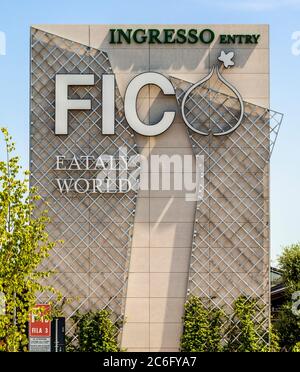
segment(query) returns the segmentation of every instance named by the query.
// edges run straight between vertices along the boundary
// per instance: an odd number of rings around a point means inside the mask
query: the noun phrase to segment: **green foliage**
[[[292,352],[300,352],[300,342],[297,342],[293,347]]]
[[[287,289],[289,295],[294,292],[300,290],[300,243],[285,247],[281,255],[278,260],[279,264],[279,268],[282,272],[282,278],[285,285]]]
[[[292,311],[292,301],[286,301],[281,307],[279,311],[275,322],[274,323],[274,327],[279,336],[280,341],[279,342],[280,346],[283,351],[291,351],[296,344],[299,343],[300,337],[300,317],[293,314]]]
[[[202,352],[209,351],[250,352],[277,352],[281,351],[300,352],[300,317],[292,311],[293,302],[291,298],[292,294],[300,290],[300,243],[286,247],[279,259],[279,268],[282,272],[283,283],[286,289],[287,297],[286,301],[279,311],[275,321],[269,331],[263,328],[261,324],[263,319],[258,315],[260,310],[259,304],[257,299],[241,296],[237,298],[234,304],[234,313],[231,317],[227,331],[222,333],[222,322],[227,319],[221,311],[217,309],[210,309],[204,306],[201,300],[195,296],[191,296],[185,305],[184,330],[181,342],[181,347],[182,351],[198,351]],[[222,341],[224,345],[222,348]]]
[[[72,318],[75,325],[75,329],[74,336],[77,336],[78,341],[77,345],[72,344],[71,339],[68,339],[67,346],[67,351],[72,352],[116,352],[120,351],[118,344],[118,335],[120,326],[111,320],[111,313],[107,310],[103,309],[95,312],[90,311],[84,314],[75,314]]]
[[[36,301],[36,293],[45,289],[54,291],[54,288],[44,287],[40,284],[41,279],[48,277],[51,272],[43,272],[38,269],[43,259],[47,257],[55,244],[49,241],[45,229],[48,219],[45,211],[38,218],[33,218],[34,202],[40,198],[33,189],[29,192],[28,183],[28,171],[23,180],[19,179],[20,167],[18,157],[12,155],[15,149],[14,144],[6,129],[2,128],[0,132],[4,135],[7,157],[5,161],[0,161],[0,291],[5,297],[5,314],[0,316],[0,351],[26,351],[28,342],[27,335],[27,325],[29,314]]]
[[[191,296],[185,305],[184,325],[184,329],[181,341],[181,350],[184,352],[218,352],[222,351],[222,346],[221,342],[222,338],[221,326],[223,321],[224,313],[219,309],[205,307],[202,302],[201,299],[195,296]]]
[[[290,352],[293,351],[298,350],[300,341],[300,316],[292,312],[293,305],[292,294],[300,290],[300,243],[285,247],[282,254],[278,260],[279,264],[279,268],[282,272],[283,286],[284,284],[286,295],[286,299],[284,303],[281,307],[274,322],[274,328],[279,336],[279,343],[282,350]]]
[[[188,352],[280,352],[279,337],[275,330],[271,327],[270,331],[262,327],[261,323],[263,319],[259,317],[260,309],[257,299],[249,298],[242,296],[238,297],[234,304],[234,312],[230,317],[222,310],[208,306],[204,306],[200,298],[191,295],[185,306],[184,325],[184,329],[181,341],[181,351]]]
[[[228,340],[226,348],[226,351],[233,352],[263,352],[268,351],[266,348],[266,343],[263,339],[263,335],[267,331],[262,329],[260,322],[256,321],[257,311],[259,310],[258,301],[252,298],[248,298],[244,296],[239,296],[234,304],[234,313],[232,317],[228,332]]]
[[[271,326],[269,332],[269,345],[270,345],[267,351],[272,352],[279,352],[281,351],[280,344],[280,339],[278,333],[274,328],[275,327]]]

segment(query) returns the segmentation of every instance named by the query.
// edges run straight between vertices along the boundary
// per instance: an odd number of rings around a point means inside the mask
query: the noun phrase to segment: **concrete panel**
[[[165,299],[159,298],[150,298],[150,323],[158,323],[163,321],[165,323],[181,323],[184,312],[184,308],[185,298],[169,298]]]
[[[196,166],[195,156],[193,154],[191,148],[185,147],[175,149],[167,147],[163,148],[155,147],[149,149],[150,155],[155,157],[151,159],[154,163],[150,163],[150,168],[151,172],[169,172],[171,169],[171,172],[178,172],[182,173],[183,171],[188,172],[195,172],[196,170],[195,166]]]
[[[150,273],[185,273],[189,271],[189,267],[191,248],[180,248],[176,249],[172,248],[152,248],[151,246],[150,253]]]
[[[130,265],[129,269],[129,273],[148,273],[149,271],[149,264],[150,260],[149,255],[149,248],[141,248],[137,249],[133,249],[131,252]]]
[[[183,198],[175,198],[171,199],[169,198],[152,198],[150,201],[150,222],[169,223],[186,223],[193,222],[195,214],[194,209],[195,202],[188,202]],[[177,212],[180,211],[180,213]]]
[[[89,46],[89,25],[62,25],[43,24],[41,25],[35,25],[31,26],[33,27],[48,33],[53,34],[66,39]]]
[[[133,48],[128,49],[124,48],[117,48],[115,49],[110,49],[106,50],[111,63],[112,71],[117,74],[123,73],[130,74],[138,74],[149,70],[149,50],[146,48],[137,48],[133,49]]]
[[[260,49],[262,48],[254,49],[250,49],[243,48],[239,49],[234,49],[235,54],[233,58],[234,65],[230,68],[226,69],[222,69],[222,74],[226,80],[227,75],[236,74],[252,74],[256,75],[269,73],[269,49]],[[215,48],[210,51],[210,69],[216,62],[218,57],[220,56],[221,52],[225,48],[220,46],[219,48]]]
[[[170,173],[162,172],[158,173],[152,172],[149,177],[149,181],[151,185],[151,188],[149,193],[151,198],[185,198],[186,200],[190,200],[189,198],[190,194],[196,192],[197,178],[197,173],[185,172],[180,173],[178,172],[174,173]]]
[[[237,73],[224,75],[225,79],[237,89],[245,101],[245,98],[269,98],[269,74]],[[222,92],[222,82],[218,81],[220,82],[215,82],[212,86],[214,89]]]
[[[151,323],[150,326],[150,348],[174,348],[179,347],[178,342],[180,338],[182,331],[182,323],[167,324],[169,323],[162,324],[164,323]]]
[[[194,227],[194,222],[188,223],[176,223],[178,224],[170,223],[150,223],[150,246],[154,248],[180,248],[191,247],[192,243],[192,238]]]
[[[190,148],[190,143],[187,128],[183,121],[181,122],[177,122],[172,124],[169,129],[160,135],[155,137],[150,137],[150,147],[153,148],[157,147],[162,148],[178,148],[182,147],[186,148]]]
[[[209,51],[205,49],[194,49],[181,47],[169,49],[165,48],[166,49],[152,47],[150,49],[150,69],[156,71],[161,72],[165,74],[188,73],[192,72],[195,73],[208,73],[209,65],[208,63],[209,59]]]
[[[149,223],[142,222],[142,223],[135,222],[134,226],[132,242],[132,248],[149,247],[150,238],[149,231],[150,227]]]
[[[169,297],[184,298],[186,294],[187,286],[188,273],[150,273],[150,297],[156,297],[165,298]]]
[[[149,315],[149,298],[128,298],[126,301],[126,306],[125,310],[126,318],[126,323],[149,323],[150,316]]]
[[[135,219],[135,223],[141,223],[149,222],[150,220],[150,206],[149,199],[147,198],[139,198],[137,199],[136,210]]]
[[[149,348],[149,336],[150,338],[149,329],[149,323],[125,323],[123,332],[122,345],[122,346],[130,351],[131,348],[139,348],[144,349]]]
[[[127,298],[133,297],[133,298],[137,297],[138,298],[145,298],[149,297],[149,288],[150,280],[149,273],[131,273],[129,276],[128,281]]]

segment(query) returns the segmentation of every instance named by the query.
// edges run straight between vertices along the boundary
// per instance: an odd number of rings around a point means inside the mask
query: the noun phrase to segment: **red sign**
[[[50,305],[46,304],[39,304],[34,307],[32,312],[30,313],[29,326],[29,336],[32,337],[50,337],[51,335],[51,322],[47,317],[50,313],[51,307],[50,309]]]

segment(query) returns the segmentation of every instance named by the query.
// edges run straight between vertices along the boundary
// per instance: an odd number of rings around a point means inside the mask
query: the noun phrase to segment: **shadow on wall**
[[[129,45],[125,44],[109,44],[108,35],[100,43],[94,47],[107,52],[112,64],[112,70],[121,73],[139,73],[143,71],[147,71],[147,66],[149,71],[169,71],[170,73],[179,73],[192,74],[197,73],[197,69],[201,69],[201,73],[209,72],[212,62],[209,50],[214,51],[213,56],[222,51],[229,52],[237,49],[242,52],[235,55],[235,67],[243,68],[256,46],[252,44],[248,47],[244,44],[232,46],[220,45],[216,34],[216,37],[212,44],[208,45],[202,44],[172,44],[168,45],[146,44],[137,44],[133,42]],[[186,24],[186,29],[190,26]]]

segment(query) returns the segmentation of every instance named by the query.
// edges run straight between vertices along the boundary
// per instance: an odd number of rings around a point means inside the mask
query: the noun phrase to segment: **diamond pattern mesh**
[[[198,201],[194,226],[194,235],[189,276],[188,293],[201,297],[204,302],[211,301],[213,305],[223,307],[227,312],[232,313],[234,300],[241,295],[258,299],[256,319],[266,332],[259,335],[264,342],[268,341],[267,334],[269,319],[269,160],[282,120],[282,114],[245,102],[245,113],[242,123],[232,134],[218,137],[211,135],[203,136],[187,128],[194,155],[204,155],[205,163],[205,171],[204,198]],[[210,95],[209,88],[200,86],[192,93],[193,105],[186,109],[187,120],[191,123],[201,123],[201,130],[215,127],[215,132],[228,129],[226,119],[222,127],[222,108],[218,106],[220,102],[232,102],[231,98],[222,93],[211,93],[210,100],[216,97],[216,103],[209,106],[218,107],[218,125],[216,124],[215,109],[210,123],[211,115],[201,122],[202,109],[198,109],[197,102],[203,107],[203,97]],[[192,85],[182,80],[171,78],[176,90],[177,101],[181,104],[184,94]],[[226,106],[226,113],[233,112],[235,108]]]
[[[51,222],[47,228],[51,239],[64,239],[64,244],[55,248],[47,261],[43,264],[43,268],[57,271],[46,283],[60,290],[64,296],[73,298],[65,310],[68,319],[78,310],[82,311],[106,307],[114,312],[118,321],[122,316],[127,279],[127,271],[136,199],[136,192],[123,193],[86,193],[78,194],[72,191],[67,194],[61,194],[55,181],[56,178],[92,178],[96,175],[89,171],[55,171],[55,156],[63,155],[70,159],[74,156],[98,156],[105,154],[117,156],[120,147],[125,146],[128,151],[128,157],[137,155],[134,134],[125,120],[120,92],[116,91],[116,107],[115,111],[116,125],[115,135],[103,136],[101,132],[101,74],[112,72],[106,53],[32,28],[31,45],[32,49],[31,72],[31,165],[31,186],[36,186],[43,199],[38,204],[38,211],[47,200]],[[55,75],[61,73],[95,73],[95,86],[72,86],[69,90],[69,99],[92,99],[92,110],[69,111],[69,136],[54,136],[55,101]],[[38,300],[47,302],[52,296],[47,293],[41,293]],[[72,335],[72,326],[67,332]]]
[[[185,101],[184,110],[185,117],[188,117],[189,124],[204,134],[225,132],[233,128],[238,121],[240,116],[240,104],[238,98],[228,95],[223,94],[211,88],[209,80],[192,90]]]

